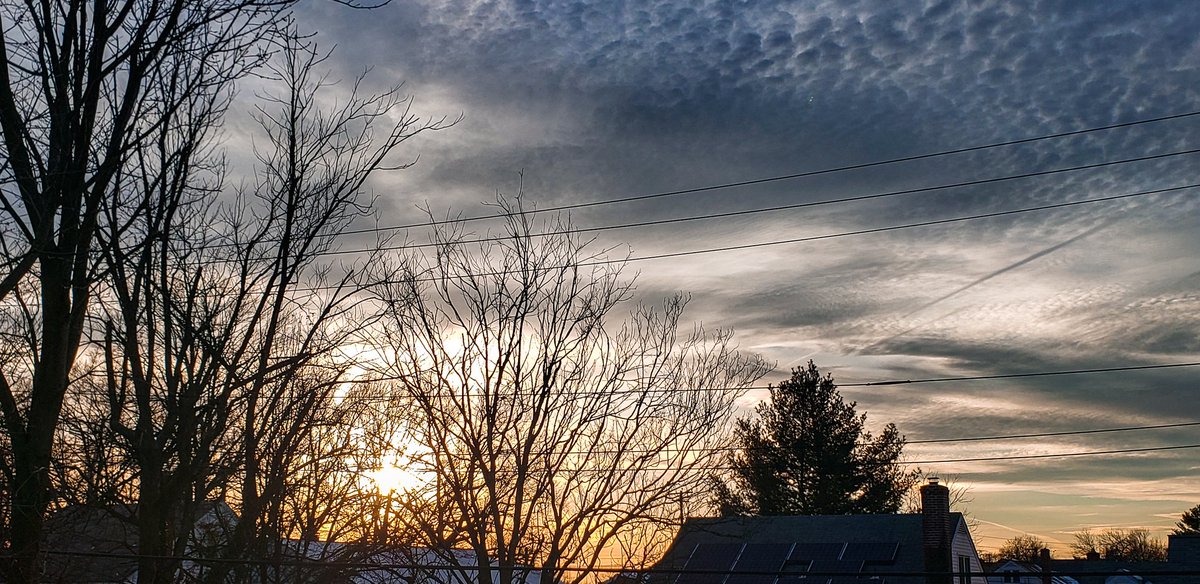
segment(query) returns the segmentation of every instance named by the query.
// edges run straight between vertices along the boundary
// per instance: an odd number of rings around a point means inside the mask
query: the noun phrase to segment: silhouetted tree
[[[728,478],[713,477],[715,504],[721,515],[786,515],[876,513],[897,513],[917,479],[919,471],[907,471],[899,463],[905,441],[893,424],[888,424],[877,438],[864,429],[866,414],[856,414],[854,402],[847,404],[837,390],[831,376],[822,376],[811,360],[806,366],[794,369],[791,378],[770,389],[770,399],[757,405],[755,418],[738,419],[735,431],[739,451],[730,457],[732,469]]]
[[[701,504],[706,488],[705,469],[719,460],[716,452],[729,444],[726,426],[738,397],[767,370],[760,357],[738,353],[728,331],[681,330],[686,297],[677,294],[657,308],[631,303],[631,283],[619,273],[624,262],[597,257],[562,218],[536,226],[515,200],[500,200],[506,231],[475,246],[460,242],[461,225],[436,229],[434,253],[408,256],[404,278],[388,286],[385,301],[391,323],[378,353],[388,356],[397,412],[407,412],[404,431],[395,441],[409,446],[408,467],[427,480],[403,495],[404,516],[423,537],[419,544],[443,552],[442,563],[462,562],[454,548],[473,552],[460,576],[482,584],[511,582],[523,566],[541,566],[542,582],[580,582],[590,575],[565,568],[588,568],[609,561],[604,550],[638,551],[622,546],[631,534],[653,536],[645,542],[660,543],[683,511]],[[497,566],[495,571],[469,569],[475,565]],[[650,558],[631,557],[635,565]]]
[[[42,518],[57,501],[99,505],[137,502],[141,582],[170,580],[190,520],[189,505],[240,480],[232,498],[256,521],[283,525],[283,510],[262,521],[266,499],[277,505],[290,482],[264,478],[273,474],[302,480],[298,461],[280,454],[315,444],[307,434],[338,420],[364,419],[329,400],[350,365],[331,356],[331,349],[369,324],[356,295],[364,284],[353,271],[319,259],[342,227],[372,212],[362,184],[372,172],[406,165],[387,156],[399,143],[428,126],[408,114],[409,101],[395,90],[364,96],[356,85],[320,109],[318,91],[331,85],[312,68],[321,59],[294,34],[280,35],[279,19],[293,0],[67,1],[0,3],[0,189],[4,202],[0,218],[0,394],[0,507],[0,564],[5,582],[34,582]],[[230,102],[234,82],[252,68],[264,73],[258,83],[278,91],[259,100],[266,146],[259,151],[261,172],[235,203],[216,205],[226,167],[212,135]],[[345,443],[317,453],[340,459]],[[259,68],[273,54],[274,67]]]
[[[903,513],[920,513],[922,509],[922,503],[920,494],[919,485],[927,483],[929,480],[936,479],[950,490],[950,508],[967,516],[968,526],[973,530],[975,526],[975,520],[969,516],[968,505],[973,502],[970,485],[961,481],[957,475],[936,473],[922,470],[916,482],[917,486],[913,488],[906,494],[905,501],[901,508]]]
[[[0,290],[7,335],[24,345],[20,355],[0,362],[0,413],[9,447],[0,465],[12,511],[5,535],[5,560],[0,564],[9,583],[35,582],[39,577],[37,562],[44,516],[51,499],[54,440],[83,339],[89,334],[96,283],[108,275],[101,263],[99,235],[114,208],[137,212],[120,183],[124,173],[138,173],[135,151],[154,142],[162,128],[174,122],[177,113],[211,97],[226,95],[230,83],[260,61],[255,47],[293,1],[289,0],[116,0],[100,2],[67,0],[52,2],[6,2],[0,5],[0,187],[4,203],[0,208]]]
[[[1161,541],[1151,538],[1149,531],[1145,529],[1109,529],[1097,533],[1087,530],[1074,534],[1074,540],[1070,547],[1074,557],[1085,558],[1091,551],[1099,552],[1104,559],[1126,561],[1166,561],[1166,545]]]
[[[1177,535],[1192,534],[1200,534],[1200,504],[1186,511],[1182,514],[1180,519],[1177,523],[1173,533]]]
[[[179,578],[180,557],[187,552],[198,505],[213,495],[230,493],[240,516],[221,552],[226,559],[282,558],[292,551],[283,544],[287,536],[345,535],[342,519],[299,501],[301,494],[351,510],[358,493],[343,488],[355,473],[345,465],[355,444],[348,429],[363,412],[335,396],[354,364],[340,355],[374,319],[374,312],[361,309],[365,261],[328,262],[322,258],[349,223],[372,212],[362,185],[376,171],[407,166],[393,161],[394,150],[411,137],[442,124],[422,121],[409,112],[409,100],[397,91],[361,96],[357,82],[331,107],[318,106],[328,86],[318,68],[325,55],[290,27],[272,38],[276,51],[263,68],[256,118],[266,139],[258,144],[256,181],[232,200],[216,203],[223,165],[206,157],[206,134],[217,121],[210,100],[180,111],[178,123],[164,126],[153,147],[134,150],[140,172],[120,176],[126,190],[142,197],[128,208],[114,209],[102,232],[105,266],[113,276],[103,282],[105,377],[113,430],[122,437],[137,468],[138,581],[167,583]],[[237,581],[297,581],[295,576],[261,563],[236,566]],[[207,578],[222,582],[232,562],[211,565]]]
[[[1021,534],[1007,540],[1001,545],[996,554],[999,559],[1010,559],[1023,562],[1034,563],[1038,561],[1042,549],[1048,548],[1047,542],[1035,536],[1027,534]]]

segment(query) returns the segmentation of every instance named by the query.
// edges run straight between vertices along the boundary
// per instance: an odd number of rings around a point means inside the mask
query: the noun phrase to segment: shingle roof
[[[80,506],[70,506],[48,517],[45,524],[45,548],[59,553],[47,555],[45,570],[51,581],[82,583],[118,583],[127,581],[136,570],[136,560],[121,556],[136,552],[137,531],[130,507],[95,508]],[[63,552],[82,552],[92,554],[111,554],[115,557],[66,556]]]
[[[860,572],[866,575],[882,572],[921,572],[924,567],[922,540],[922,516],[918,514],[889,514],[885,515],[834,515],[710,518],[694,518],[686,521],[676,539],[656,567],[662,569],[729,570],[733,576],[705,575],[656,576],[651,580],[663,584],[786,584],[795,578],[754,577],[737,572],[794,571]],[[884,577],[887,584],[924,583],[924,577]],[[956,528],[963,517],[958,513],[952,513],[952,528]],[[780,558],[789,558],[777,568],[771,568]],[[776,548],[786,547],[786,555]]]

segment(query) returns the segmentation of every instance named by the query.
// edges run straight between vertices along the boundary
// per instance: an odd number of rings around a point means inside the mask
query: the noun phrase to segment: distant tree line
[[[1148,530],[1140,528],[1133,529],[1108,529],[1097,532],[1086,530],[1076,533],[1070,547],[1073,557],[1084,558],[1097,553],[1104,559],[1122,561],[1166,561],[1166,544],[1160,540],[1153,538]]]
[[[1081,559],[1096,557],[1107,560],[1136,562],[1147,561],[1167,561],[1167,544],[1151,535],[1149,530],[1142,528],[1127,529],[1106,529],[1098,531],[1086,530],[1075,533],[1069,549],[1074,558]],[[991,562],[1009,559],[1036,564],[1042,550],[1049,547],[1045,540],[1030,534],[1022,534],[1006,540],[995,552],[987,555]],[[1172,533],[1176,535],[1200,534],[1200,504],[1182,513]]]

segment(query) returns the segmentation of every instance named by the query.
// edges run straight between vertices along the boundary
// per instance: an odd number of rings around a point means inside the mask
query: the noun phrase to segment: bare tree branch
[[[462,567],[459,579],[473,578],[480,584],[512,582],[526,565],[543,566],[543,582],[576,582],[587,576],[564,568],[593,568],[622,547],[623,535],[678,523],[679,504],[694,505],[707,487],[703,467],[713,462],[713,449],[727,445],[726,427],[736,398],[768,369],[761,359],[736,352],[728,331],[684,330],[680,323],[687,298],[677,294],[656,308],[631,303],[632,284],[621,276],[621,264],[584,267],[593,254],[588,243],[569,236],[536,239],[530,217],[522,212],[519,201],[501,199],[507,237],[474,250],[456,243],[456,228],[435,232],[438,247],[432,257],[410,256],[398,268],[405,277],[389,287],[384,297],[389,322],[378,351],[390,357],[388,369],[399,411],[409,412],[397,443],[412,445],[406,464],[427,482],[407,491],[399,502],[412,531],[425,537],[420,543]],[[451,549],[462,545],[473,551],[470,564]],[[632,306],[623,323],[616,313],[624,306]],[[496,572],[467,569],[473,566],[496,566]]]

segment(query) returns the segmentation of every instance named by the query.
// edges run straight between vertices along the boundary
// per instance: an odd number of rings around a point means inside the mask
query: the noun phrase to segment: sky
[[[346,81],[369,67],[368,88],[403,83],[418,116],[463,118],[457,125],[406,144],[417,164],[373,181],[383,226],[423,220],[422,207],[474,216],[491,212],[480,204],[520,192],[528,208],[570,205],[827,170],[1200,111],[1200,13],[1188,1],[965,1],[399,0],[373,10],[352,10],[329,1],[303,4],[296,23],[335,52],[327,64]],[[1199,183],[1200,154],[1171,154],[1200,148],[1200,115],[1045,140],[804,177],[573,209],[570,220],[582,228],[690,217],[885,194],[871,199],[595,232],[597,244],[629,252],[640,296],[651,301],[681,290],[692,294],[688,317],[709,327],[733,328],[742,347],[778,363],[766,381],[777,382],[810,359],[842,384],[1200,362],[1200,189],[1138,194]],[[990,549],[1017,533],[1035,533],[1064,555],[1072,533],[1084,528],[1145,527],[1163,536],[1182,512],[1200,502],[1200,449],[1040,459],[936,463],[941,460],[1200,445],[1200,426],[1007,440],[919,444],[927,440],[1200,422],[1199,366],[1133,371],[901,385],[843,387],[874,429],[893,421],[911,442],[905,455],[922,468],[969,488],[978,545]],[[1124,195],[1107,201],[907,228],[872,230]],[[642,260],[638,257],[762,243],[752,248]],[[766,392],[746,396],[747,408]]]

